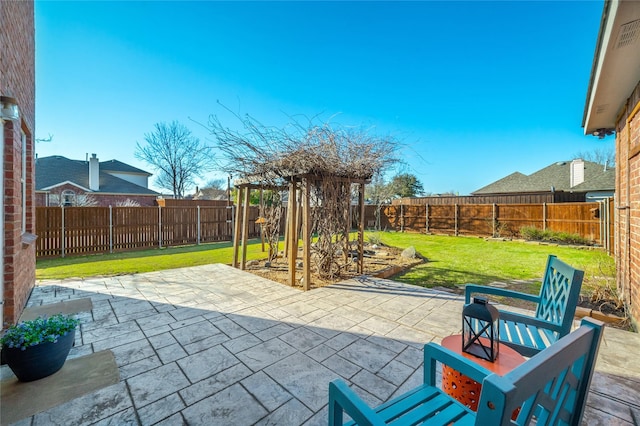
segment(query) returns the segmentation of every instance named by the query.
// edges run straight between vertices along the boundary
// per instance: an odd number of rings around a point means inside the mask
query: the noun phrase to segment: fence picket
[[[380,209],[380,224],[379,229],[405,232],[421,232],[425,229],[427,233],[442,234],[515,237],[519,235],[520,227],[529,226],[560,232],[577,234],[607,248],[611,252],[609,241],[612,231],[611,221],[607,220],[607,226],[602,226],[603,232],[599,231],[600,218],[596,217],[594,213],[599,206],[598,202],[546,203],[534,204],[407,204],[378,206],[368,205],[365,210],[365,223],[376,223],[376,209]],[[601,217],[609,218],[613,204],[609,202],[602,208]]]
[[[229,206],[177,207],[36,207],[36,254],[38,258],[108,253],[189,244],[231,240],[233,222],[228,221]],[[249,212],[249,238],[259,237],[259,226],[255,225],[255,221],[258,216],[258,207],[252,206]]]

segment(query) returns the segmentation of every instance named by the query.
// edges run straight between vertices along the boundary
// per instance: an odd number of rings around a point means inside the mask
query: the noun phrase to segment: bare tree
[[[212,149],[200,142],[198,138],[192,136],[191,131],[176,121],[169,123],[157,123],[153,132],[145,134],[145,145],[136,142],[135,157],[146,162],[155,169],[157,173],[156,184],[160,187],[172,191],[175,198],[183,198],[187,188],[193,186],[195,177],[200,177],[205,172],[211,170],[214,163]]]
[[[374,214],[375,218],[375,229],[380,230],[381,228],[381,212],[383,204],[389,204],[394,196],[393,186],[386,182],[382,173],[377,171],[372,177],[371,184],[367,186],[365,196],[369,200],[376,206]]]
[[[222,179],[212,179],[207,182],[204,186],[200,187],[194,196],[194,199],[215,200],[228,200],[228,193],[226,188],[227,182]]]
[[[593,162],[604,165],[608,167],[615,167],[616,162],[615,161],[615,147],[613,146],[606,147],[596,148],[590,151],[582,151],[575,154],[573,158],[580,158],[584,160]]]
[[[211,179],[201,188],[203,189],[208,188],[213,189],[222,190],[226,189],[227,182],[223,179]]]

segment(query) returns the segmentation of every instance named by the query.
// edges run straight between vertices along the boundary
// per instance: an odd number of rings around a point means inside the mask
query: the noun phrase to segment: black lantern
[[[475,297],[472,303],[465,306],[463,310],[462,345],[462,351],[492,362],[494,362],[498,356],[499,350],[499,326],[498,322],[499,316],[498,310],[493,306],[489,304],[486,298]]]

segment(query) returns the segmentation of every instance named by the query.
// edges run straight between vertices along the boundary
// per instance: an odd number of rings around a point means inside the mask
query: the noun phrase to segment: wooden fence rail
[[[233,225],[233,207],[209,207],[196,206],[192,207],[36,207],[36,214],[36,256],[41,257],[58,257],[117,252],[149,248],[231,240]],[[250,238],[260,236],[260,227],[254,223],[259,214],[257,206],[249,209],[249,230]]]

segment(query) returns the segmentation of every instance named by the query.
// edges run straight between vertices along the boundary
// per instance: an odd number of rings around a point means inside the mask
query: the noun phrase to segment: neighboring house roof
[[[129,165],[114,159],[99,163],[100,169],[106,171],[125,173],[129,173],[140,174],[148,176],[151,176],[152,174],[148,172]]]
[[[604,136],[609,132],[615,130],[616,121],[628,98],[640,79],[640,6],[640,1],[617,1],[605,0],[603,12],[592,67],[582,124],[585,134],[593,134],[597,136]]]
[[[36,190],[46,190],[66,183],[70,183],[85,188],[89,188],[89,162],[80,160],[72,160],[62,156],[37,157],[35,169],[36,173]],[[160,195],[154,191],[111,175],[100,167],[99,172],[99,190],[93,193],[114,193],[148,195]],[[129,166],[133,169],[142,171]]]
[[[523,185],[525,180],[526,180],[527,176],[519,172],[515,172],[478,190],[474,192],[479,193],[484,192],[487,190],[492,193],[501,192],[511,192],[510,189],[516,187]]]
[[[472,192],[473,195],[515,193],[540,192],[562,191],[571,192],[581,192],[615,190],[615,169],[596,163],[584,160],[584,182],[571,187],[571,161],[561,161],[550,165],[528,176],[517,172]]]

